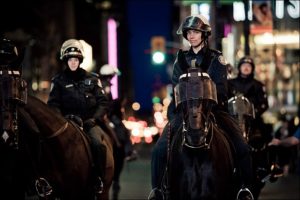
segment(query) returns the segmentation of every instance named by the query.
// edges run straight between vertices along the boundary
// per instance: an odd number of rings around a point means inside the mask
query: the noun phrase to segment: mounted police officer
[[[238,73],[237,77],[228,81],[228,92],[229,97],[241,95],[245,96],[253,105],[254,109],[254,119],[250,121],[251,133],[249,140],[249,144],[255,149],[255,151],[265,148],[268,142],[270,142],[272,138],[272,127],[265,124],[263,120],[262,115],[269,107],[265,85],[261,82],[255,79],[255,65],[253,60],[250,56],[245,56],[239,60],[237,67],[238,69]],[[275,151],[271,148],[268,149],[270,156],[270,161],[269,165],[273,164],[272,168],[271,175],[274,176],[280,176],[282,173],[282,169],[279,168],[275,161],[274,155]],[[261,165],[260,167],[262,170],[263,168]],[[267,162],[267,158],[265,161]]]
[[[216,85],[217,91],[218,105],[213,108],[214,115],[220,128],[223,129],[230,138],[236,151],[237,165],[238,171],[240,172],[242,181],[241,187],[244,187],[251,183],[251,163],[249,151],[249,147],[241,136],[241,131],[238,125],[234,120],[227,112],[227,71],[226,62],[221,52],[209,48],[208,39],[211,34],[211,27],[207,19],[202,15],[193,15],[185,18],[178,30],[176,34],[182,34],[185,39],[189,41],[191,48],[187,51],[179,50],[173,67],[172,82],[173,88],[177,85],[182,74],[187,73],[188,69],[194,66],[198,68],[203,72],[207,72]],[[166,166],[167,154],[167,139],[168,125],[167,125],[155,146],[152,153],[152,186],[153,190],[159,189],[164,170]],[[180,110],[179,112],[180,107],[176,108],[175,103],[174,96],[168,108],[168,119],[172,130],[178,130],[180,127],[183,121]],[[155,192],[155,198],[159,198],[158,192]]]
[[[243,96],[247,97],[250,102],[253,103],[254,107],[255,115],[255,119],[252,124],[256,128],[261,129],[263,124],[262,115],[269,107],[268,102],[266,91],[264,84],[254,78],[255,66],[253,59],[248,56],[244,56],[246,57],[241,58],[238,64],[238,73],[237,77],[228,81],[229,90],[229,98],[236,95],[243,94]],[[270,140],[272,137],[270,134],[271,138],[269,138]]]
[[[80,66],[84,58],[82,45],[79,40],[73,39],[69,39],[62,44],[60,58],[66,66],[66,68],[52,79],[51,90],[47,104],[62,114],[63,116],[76,122],[81,126],[83,126],[83,130],[89,136],[94,162],[94,170],[97,176],[95,189],[97,193],[102,193],[102,182],[101,177],[103,180],[106,161],[106,147],[101,142],[101,132],[103,132],[99,126],[97,126],[97,121],[101,121],[108,110],[108,101],[105,95],[100,81],[98,77],[88,72],[82,68]]]
[[[117,99],[113,99],[111,91],[112,84],[111,81],[113,77],[121,74],[121,72],[115,67],[111,65],[107,64],[106,64],[101,67],[99,71],[100,79],[101,79],[104,90],[110,103],[110,109],[108,113],[108,117],[111,122],[115,125],[115,129],[118,134],[117,133],[118,138],[120,141],[125,147],[125,152],[126,160],[128,161],[135,160],[137,157],[137,152],[134,150],[133,145],[130,139],[130,134],[126,127],[124,125],[122,121],[123,119],[122,107],[123,107],[122,99],[118,98]]]
[[[122,110],[123,106],[122,99],[118,98],[114,99],[112,95],[112,85],[111,80],[116,76],[120,75],[120,72],[117,67],[113,66],[109,64],[106,64],[100,67],[99,74],[105,92],[110,103],[109,108],[110,108],[107,116],[107,120],[108,124],[112,127],[115,134],[113,149],[115,166],[114,170],[114,174],[112,188],[112,199],[119,199],[119,194],[121,189],[120,182],[120,178],[122,170],[124,166],[124,161],[127,160],[127,161],[136,159],[137,157],[135,152],[133,148],[133,145],[130,138],[130,133],[123,123],[123,115]]]

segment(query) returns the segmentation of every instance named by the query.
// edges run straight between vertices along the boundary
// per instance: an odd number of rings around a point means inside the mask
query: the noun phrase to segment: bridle
[[[210,149],[214,134],[214,128],[213,123],[215,123],[215,119],[213,113],[210,112],[212,111],[208,111],[207,115],[202,112],[204,111],[200,111],[202,118],[204,121],[204,130],[202,131],[204,136],[204,141],[197,145],[195,145],[187,143],[187,139],[186,138],[189,133],[189,129],[190,129],[189,125],[187,123],[189,122],[185,122],[186,117],[184,117],[182,129],[182,146],[185,146],[192,149],[202,149],[202,148],[206,149]],[[200,129],[197,131],[201,131]],[[212,117],[213,119],[210,118]]]
[[[228,100],[228,108],[229,112],[233,117],[237,119],[239,125],[242,131],[242,135],[248,143],[249,141],[249,134],[251,130],[251,127],[247,127],[246,123],[250,120],[254,119],[255,117],[254,107],[253,103],[250,102],[249,99],[244,96],[242,95],[244,94],[237,94],[236,96],[232,97]]]
[[[182,116],[183,122],[182,127],[182,146],[194,149],[205,148],[209,148],[213,138],[213,120],[215,123],[215,119],[213,114],[211,111],[214,104],[217,104],[217,95],[215,83],[211,79],[208,73],[202,72],[200,68],[192,67],[188,69],[188,73],[182,74],[179,78],[179,83],[174,87],[175,99],[176,107],[181,107]],[[190,142],[188,138],[191,131],[194,133],[197,132],[200,134],[197,139],[191,139]],[[193,145],[191,142],[192,140],[196,142]],[[192,62],[193,66],[196,64]]]
[[[6,66],[0,65],[0,94],[1,116],[0,115],[1,123],[1,131],[2,129],[1,138],[5,144],[14,148],[18,149],[18,117],[17,108],[19,105],[23,105],[27,103],[27,85],[26,81],[22,79],[20,71],[11,69]]]

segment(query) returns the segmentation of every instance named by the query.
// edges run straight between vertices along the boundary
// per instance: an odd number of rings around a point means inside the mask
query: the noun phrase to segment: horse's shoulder
[[[98,77],[100,76],[93,72],[87,72],[85,76],[85,79],[88,79],[92,81],[93,82],[97,82],[100,78]]]

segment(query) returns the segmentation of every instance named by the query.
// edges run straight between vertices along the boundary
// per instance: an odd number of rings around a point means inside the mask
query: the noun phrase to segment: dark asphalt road
[[[137,149],[140,155],[139,159],[125,164],[124,169],[121,176],[121,190],[119,198],[121,200],[146,200],[151,190],[151,180],[150,175],[151,171],[150,164],[151,152],[152,146],[145,144],[143,145],[138,145]],[[266,183],[266,185],[263,189],[261,194],[259,200],[300,200],[300,176],[294,173],[284,177],[280,177],[276,182],[272,183]]]

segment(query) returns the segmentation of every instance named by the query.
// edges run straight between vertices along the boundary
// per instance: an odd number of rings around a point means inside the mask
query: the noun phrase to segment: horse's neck
[[[36,127],[38,127],[40,134],[43,134],[40,136],[47,137],[51,137],[66,125],[67,121],[59,114],[49,108],[45,103],[38,99],[34,97],[28,97],[28,99],[27,103],[24,107],[24,111],[26,111],[32,120],[36,125]]]

